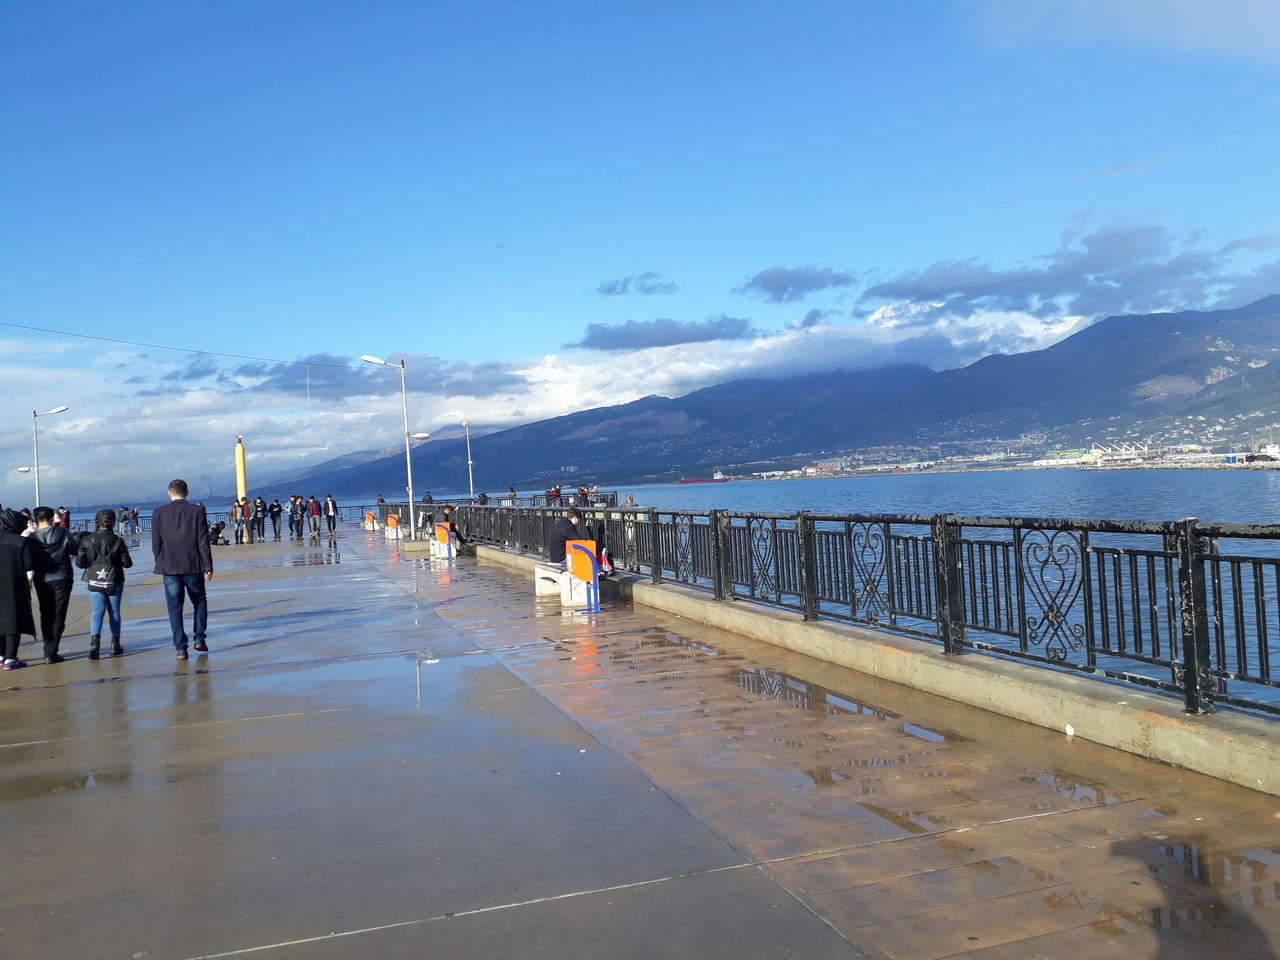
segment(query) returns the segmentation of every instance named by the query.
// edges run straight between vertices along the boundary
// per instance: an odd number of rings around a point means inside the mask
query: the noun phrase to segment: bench
[[[590,613],[600,612],[599,567],[596,557],[596,542],[588,540],[572,540],[566,542],[567,565],[540,563],[536,565],[534,571],[535,597],[559,595],[562,608],[581,608]]]
[[[452,531],[448,523],[438,521],[434,526],[434,535],[430,542],[430,556],[437,559],[443,559],[451,561],[457,556],[456,534]]]

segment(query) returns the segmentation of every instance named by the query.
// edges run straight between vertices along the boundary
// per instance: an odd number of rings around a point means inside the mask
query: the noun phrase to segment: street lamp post
[[[462,424],[466,434],[467,464],[468,468],[469,488],[469,497],[472,502],[475,498],[473,477],[471,447],[468,421],[463,421]]]
[[[70,408],[65,405],[59,405],[43,413],[33,410],[33,469],[35,481],[35,496],[36,502],[33,506],[41,506],[41,501],[37,423],[39,417],[59,414],[66,411]]]
[[[362,355],[361,359],[368,363],[399,368],[401,378],[403,423],[404,427],[408,507],[411,540],[416,540],[416,520],[414,508],[414,501],[411,458],[411,440],[416,439],[425,439],[430,435],[425,433],[410,434],[407,404],[407,392],[405,363],[403,359],[397,364],[369,355]]]

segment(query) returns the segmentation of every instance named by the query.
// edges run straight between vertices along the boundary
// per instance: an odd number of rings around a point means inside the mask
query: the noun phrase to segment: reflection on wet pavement
[[[906,959],[1196,958],[1216,949],[1263,960],[1280,940],[1280,799],[1041,730],[647,609],[614,604],[597,616],[563,613],[555,600],[534,600],[526,579],[476,561],[434,562],[360,535],[339,541],[220,549],[208,655],[175,668],[157,584],[133,583],[125,605],[126,657],[23,670],[0,695],[0,810],[24,825],[9,836],[6,903],[22,911],[0,929],[0,945],[20,927],[34,943],[68,931],[39,925],[54,907],[95,917],[94,938],[132,948],[110,954],[185,957],[412,920],[426,924],[451,913],[744,865],[762,882],[733,924],[762,923],[745,941],[771,956],[854,956],[820,939],[833,935],[777,886],[781,886],[871,956]],[[59,842],[69,845],[62,858],[118,865],[96,888],[89,868],[72,883],[57,872]],[[162,890],[139,864],[170,858],[183,879],[181,896]],[[439,935],[423,931],[396,956],[423,956]],[[83,609],[69,628],[68,647],[84,649]],[[700,913],[704,925],[730,905],[712,898]],[[307,956],[309,952],[260,947],[253,957]],[[343,955],[389,956],[355,941]],[[768,938],[781,932],[796,939],[785,952]],[[195,902],[217,910],[169,910]]]
[[[811,904],[859,946],[894,958],[1173,957],[1227,944],[1241,956],[1272,957],[1270,939],[1280,933],[1276,894],[1280,844],[1275,844],[1279,799],[1028,726],[641,608],[612,607],[593,622],[599,627],[550,633],[547,645],[498,650],[491,640],[551,619],[540,603],[483,597],[469,586],[468,608],[455,613],[483,617],[483,629],[460,628],[611,748],[620,751],[679,802]],[[498,567],[483,567],[480,576],[518,595],[524,584]],[[459,564],[452,575],[465,581],[469,571]],[[619,627],[662,618],[666,623]]]

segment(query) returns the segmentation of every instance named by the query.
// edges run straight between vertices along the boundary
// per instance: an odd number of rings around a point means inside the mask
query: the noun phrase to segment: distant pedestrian
[[[228,509],[229,524],[234,531],[233,536],[235,544],[241,544],[244,540],[244,528],[240,500],[238,497],[233,500]]]
[[[339,515],[339,507],[332,495],[327,495],[323,507],[323,511],[327,524],[328,531],[331,536],[335,535],[336,531],[336,527]]]
[[[422,499],[422,503],[433,503],[433,496],[430,490],[424,492]],[[381,497],[380,500],[381,503]]]
[[[56,513],[49,508],[37,506],[33,514],[37,524],[37,530],[34,536],[43,545],[46,556],[43,568],[34,571],[33,586],[39,602],[44,658],[48,664],[59,663],[64,659],[59,653],[59,644],[64,631],[67,609],[74,581],[73,562],[78,550],[67,530],[56,524]]]
[[[66,507],[60,506],[57,510],[56,523],[64,529],[70,530],[71,520],[71,513]]]
[[[289,511],[290,533],[292,540],[303,540],[305,517],[305,503],[300,495],[293,495],[290,499]]]
[[[254,535],[258,542],[265,542],[265,529],[267,510],[267,505],[264,499],[260,495],[254,499],[252,506],[252,519]]]
[[[185,481],[176,478],[169,484],[168,495],[171,502],[155,509],[152,516],[152,546],[155,559],[155,573],[163,575],[165,592],[173,643],[177,659],[183,661],[188,659],[187,645],[188,637],[183,624],[184,594],[191,599],[193,611],[193,649],[199,652],[208,652],[206,637],[208,612],[205,583],[213,579],[213,562],[209,544],[207,516],[203,507],[187,502],[188,487]]]
[[[15,670],[27,665],[17,657],[21,634],[35,635],[27,571],[41,569],[44,563],[43,548],[39,541],[22,535],[27,523],[21,514],[9,509],[1,509],[0,514],[0,638],[3,670]]]
[[[319,501],[312,495],[308,499],[305,505],[305,511],[309,524],[311,537],[319,539],[320,531],[321,507]]]
[[[489,498],[486,491],[482,490],[477,496],[477,503],[480,505],[487,505]]]
[[[104,509],[95,514],[95,532],[81,538],[75,564],[84,570],[82,578],[87,584],[91,601],[89,660],[98,660],[104,613],[107,617],[111,640],[111,656],[120,656],[123,652],[121,641],[121,603],[125,576],[123,570],[132,566],[132,559],[125,541],[115,533],[116,517],[114,510]]]
[[[283,508],[278,498],[272,500],[268,508],[268,514],[270,517],[273,529],[274,540],[278,542],[280,539],[280,521]]]
[[[243,523],[245,536],[244,542],[251,544],[255,542],[255,531],[253,519],[253,505],[251,500],[246,496],[241,498],[240,503],[240,516]]]

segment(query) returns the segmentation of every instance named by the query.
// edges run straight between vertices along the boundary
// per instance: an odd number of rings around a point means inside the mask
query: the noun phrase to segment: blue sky
[[[0,6],[0,92],[6,125],[0,277],[8,323],[284,361],[312,357],[315,367],[261,364],[0,328],[2,502],[29,500],[30,411],[69,402],[71,412],[45,421],[44,478],[53,499],[148,498],[174,473],[223,475],[230,467],[230,439],[243,432],[263,473],[396,442],[400,429],[394,373],[344,364],[362,353],[409,357],[414,427],[444,436],[464,418],[486,429],[654,393],[674,395],[734,377],[907,361],[953,367],[989,352],[1038,348],[1108,313],[1235,305],[1280,290],[1280,220],[1275,173],[1280,107],[1280,9],[1274,3],[1128,0],[728,3],[140,2],[11,4]]]

